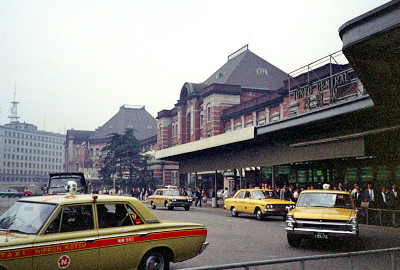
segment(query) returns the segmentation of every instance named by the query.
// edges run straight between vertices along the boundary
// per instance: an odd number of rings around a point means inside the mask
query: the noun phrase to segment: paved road
[[[400,229],[361,225],[360,226],[364,247],[359,248],[340,242],[322,242],[310,241],[303,243],[302,248],[293,248],[288,245],[286,240],[285,223],[281,218],[275,217],[260,222],[252,216],[241,216],[237,218],[231,217],[229,212],[220,208],[203,207],[199,208],[192,207],[188,212],[178,209],[171,211],[160,209],[154,210],[155,214],[163,219],[184,220],[201,223],[207,226],[208,230],[207,241],[211,243],[204,253],[197,257],[187,261],[170,265],[172,269],[182,269],[191,267],[215,265],[282,258],[320,255],[352,251],[396,247],[400,247]],[[390,258],[380,255],[360,258],[357,262],[359,269],[390,269]],[[343,259],[333,259],[328,261],[318,261],[306,263],[307,269],[348,269],[348,261]],[[256,267],[250,269],[299,269],[299,263],[290,263],[292,264]]]
[[[345,245],[341,242],[332,242],[324,243],[312,241],[305,242],[301,248],[291,248],[286,242],[285,222],[280,218],[273,218],[258,222],[253,216],[240,216],[236,218],[231,217],[229,212],[220,208],[212,208],[208,206],[200,208],[193,207],[188,211],[177,208],[172,211],[157,208],[154,212],[160,219],[180,220],[201,223],[207,226],[208,230],[207,240],[210,244],[203,254],[185,262],[171,264],[171,270],[182,269],[192,267],[216,265],[241,262],[282,258],[309,256],[354,251],[354,247],[350,245]],[[400,247],[400,229],[361,225],[360,230],[364,245],[360,250],[377,249],[393,247]],[[390,257],[372,255],[355,260],[357,269],[390,269]],[[341,259],[332,259],[328,261],[316,261],[306,263],[307,269],[349,269],[347,260]],[[256,267],[250,269],[300,269],[298,263],[291,264]],[[3,213],[8,206],[14,203],[17,199],[0,198],[0,213]],[[400,266],[400,259],[397,265]]]

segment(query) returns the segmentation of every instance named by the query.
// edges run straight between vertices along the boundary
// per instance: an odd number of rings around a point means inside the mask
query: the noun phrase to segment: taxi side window
[[[141,221],[139,217],[140,222],[136,222],[137,216],[135,212],[127,205],[123,204],[97,204],[98,220],[99,224],[99,228],[108,228],[126,226],[130,226],[136,224],[140,224]]]
[[[241,199],[244,198],[244,191],[241,191],[241,193],[240,191],[236,197],[237,198]]]
[[[77,231],[90,230],[94,228],[93,210],[91,205],[79,205],[75,206],[67,206],[63,207],[57,216],[50,225],[47,229],[45,233],[47,234],[68,232]]]
[[[251,198],[251,196],[250,191],[246,191],[245,195],[245,199],[247,199]]]

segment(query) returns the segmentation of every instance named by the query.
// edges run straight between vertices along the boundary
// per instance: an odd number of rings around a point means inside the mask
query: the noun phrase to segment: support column
[[[272,183],[272,187],[274,191],[276,188],[275,173],[275,166],[273,166],[271,167]]]
[[[214,197],[212,199],[212,207],[214,208],[218,208],[217,199],[217,173],[219,172],[215,171],[214,180],[214,188],[215,192],[214,193]]]

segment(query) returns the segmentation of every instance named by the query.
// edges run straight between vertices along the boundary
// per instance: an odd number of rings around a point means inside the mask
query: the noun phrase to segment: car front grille
[[[294,227],[301,229],[314,229],[323,230],[344,231],[351,231],[352,229],[351,225],[346,222],[348,221],[336,220],[332,220],[310,219],[297,219],[296,222],[296,226]]]

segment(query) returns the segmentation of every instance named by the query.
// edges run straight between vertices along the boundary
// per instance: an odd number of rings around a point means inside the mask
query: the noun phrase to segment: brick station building
[[[399,100],[398,69],[390,70],[384,69],[385,65],[377,61],[378,57],[374,50],[377,44],[373,39],[379,37],[379,50],[391,66],[398,67],[399,57],[393,50],[398,39],[398,16],[391,14],[398,12],[399,1],[395,1],[347,24],[341,30],[346,55],[356,66],[356,73],[341,51],[318,60],[288,74],[256,55],[246,46],[229,56],[227,62],[202,83],[184,83],[177,103],[169,110],[163,110],[158,113],[157,147],[156,160],[179,162],[179,178],[164,184],[176,184],[192,188],[200,185],[213,191],[227,186],[229,189],[252,186],[293,184],[297,186],[320,186],[324,183],[336,184],[341,181],[350,188],[356,181],[364,187],[368,181],[380,187],[400,182],[399,108],[396,104]],[[387,24],[377,24],[383,27],[384,37],[371,33],[372,41],[360,40],[355,50],[352,37],[357,37],[359,28],[366,32],[377,30],[368,28],[370,20],[384,20]],[[370,67],[369,63],[376,63],[378,77],[371,76],[375,69]],[[358,77],[358,71],[371,88],[365,87]],[[368,64],[361,59],[368,59]]]

